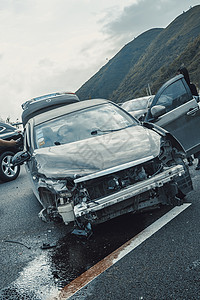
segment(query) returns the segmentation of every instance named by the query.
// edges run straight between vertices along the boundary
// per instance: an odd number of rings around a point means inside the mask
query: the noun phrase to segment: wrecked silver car
[[[85,229],[90,224],[97,224],[129,212],[135,212],[145,210],[163,204],[174,205],[181,204],[185,195],[192,190],[192,182],[184,161],[184,152],[180,144],[168,132],[153,124],[148,123],[142,124],[117,105],[107,100],[99,99],[78,101],[55,108],[55,107],[46,108],[46,111],[35,113],[30,119],[26,112],[25,133],[25,151],[15,158],[15,162],[26,161],[26,168],[31,180],[34,192],[48,216],[53,219],[62,218],[66,225],[72,222],[80,228]]]

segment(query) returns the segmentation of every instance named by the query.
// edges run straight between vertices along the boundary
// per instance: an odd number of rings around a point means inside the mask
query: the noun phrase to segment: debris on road
[[[43,243],[43,245],[39,248],[43,249],[43,250],[52,248],[56,247],[56,243],[48,244],[50,243]]]
[[[28,249],[31,249],[31,247],[27,246],[24,244],[20,242],[16,241],[8,240],[4,240],[4,242],[13,243],[19,244],[24,246]]]

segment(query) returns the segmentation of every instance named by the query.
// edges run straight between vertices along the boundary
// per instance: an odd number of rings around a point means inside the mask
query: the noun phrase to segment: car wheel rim
[[[4,174],[8,177],[10,177],[10,178],[15,176],[17,172],[18,168],[17,166],[14,167],[11,162],[12,156],[5,156],[2,162],[2,169]]]

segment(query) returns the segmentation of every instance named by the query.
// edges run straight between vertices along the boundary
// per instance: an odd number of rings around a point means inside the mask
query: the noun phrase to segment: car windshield
[[[35,126],[35,144],[36,148],[40,148],[53,146],[63,144],[70,143],[81,140],[94,137],[94,136],[107,133],[113,131],[121,130],[130,126],[138,125],[138,122],[121,109],[118,107],[110,103],[106,103],[108,104],[103,104],[73,112],[65,115],[63,115]]]

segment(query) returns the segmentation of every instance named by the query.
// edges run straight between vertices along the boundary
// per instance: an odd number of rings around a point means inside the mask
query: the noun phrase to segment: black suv
[[[4,140],[12,140],[10,139],[19,140],[16,147],[0,147],[0,180],[5,181],[10,181],[15,179],[18,177],[20,170],[20,166],[13,166],[11,160],[12,162],[12,157],[19,151],[23,150],[23,135],[21,131],[15,127],[9,124],[2,122],[0,122],[0,138]]]

